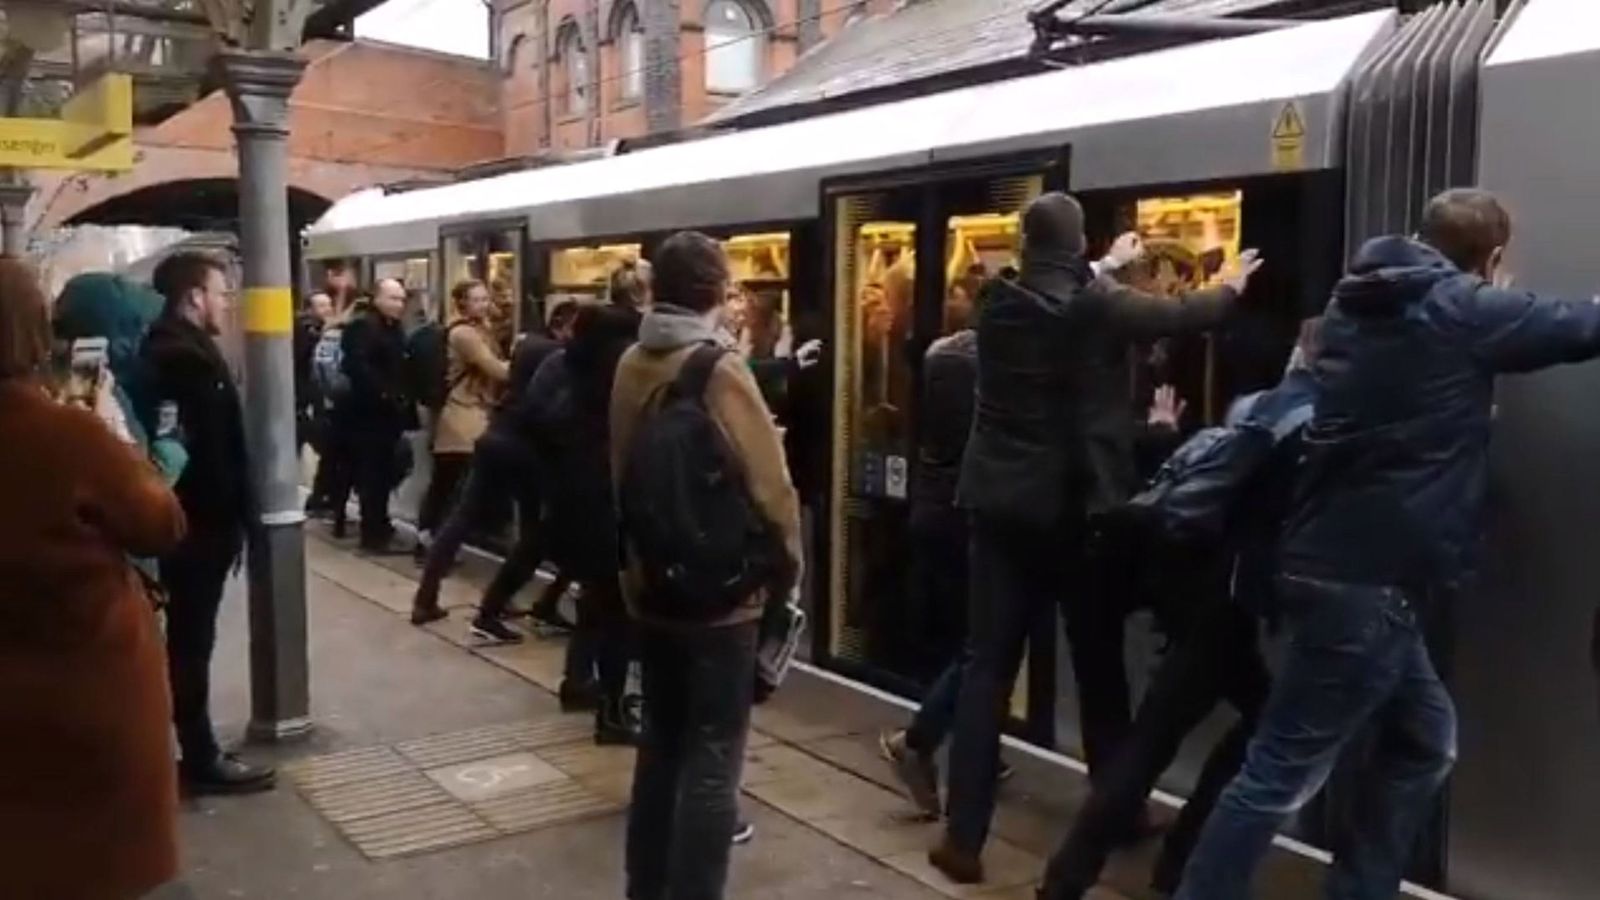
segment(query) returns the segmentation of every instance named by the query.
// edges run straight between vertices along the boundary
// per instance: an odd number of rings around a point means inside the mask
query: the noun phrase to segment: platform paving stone
[[[312,807],[323,801],[325,818],[370,859],[415,855],[512,834],[621,814],[630,796],[634,754],[630,749],[594,747],[589,716],[552,716],[418,738],[314,759],[293,768],[292,778]],[[926,849],[936,841],[941,827],[918,816],[898,790],[876,746],[883,717],[844,700],[841,686],[813,683],[784,693],[784,704],[767,704],[754,710],[743,785],[746,795],[945,897],[1030,900],[1043,868],[1043,824],[1034,814],[1002,812],[1002,820],[1016,836],[1024,820],[1035,835],[1026,849],[1013,844],[999,828],[986,853],[990,881],[977,886],[955,886],[926,864]],[[451,617],[424,630],[552,693],[559,685],[566,641],[532,636],[514,646],[480,646],[467,635],[467,614],[493,570],[480,562],[464,565],[445,582],[446,606],[456,608]],[[317,574],[398,615],[408,614],[417,571],[404,557],[360,558],[316,535],[308,543],[308,562]],[[360,804],[388,800],[387,811],[363,816]],[[1118,895],[1096,891],[1091,900],[1126,900]],[[362,791],[350,786],[366,778],[374,783]]]
[[[1030,891],[1042,876],[1044,867],[1043,859],[1013,846],[1002,839],[991,838],[986,844],[983,855],[985,867],[986,882],[974,885],[957,885],[929,864],[927,849],[920,849],[887,857],[882,860],[885,864],[948,896],[960,898],[987,897],[1010,888],[1025,888]]]

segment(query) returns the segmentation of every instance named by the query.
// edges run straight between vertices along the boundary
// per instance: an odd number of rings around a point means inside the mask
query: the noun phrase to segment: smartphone
[[[70,399],[93,406],[107,364],[108,342],[105,337],[78,338],[71,343],[69,358],[70,364],[67,394]]]

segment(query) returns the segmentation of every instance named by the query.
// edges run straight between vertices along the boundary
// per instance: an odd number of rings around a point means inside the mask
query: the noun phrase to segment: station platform
[[[516,647],[477,647],[467,634],[468,613],[493,571],[492,560],[469,552],[442,592],[450,619],[419,630],[406,619],[418,569],[408,557],[365,557],[312,522],[307,538],[314,731],[301,744],[244,748],[245,756],[280,766],[280,787],[270,795],[190,801],[183,816],[184,886],[199,898],[437,898],[607,900],[623,896],[624,809],[632,768],[632,750],[594,747],[589,715],[561,715],[556,699],[565,640],[533,637]],[[729,896],[784,900],[878,897],[917,900],[945,897],[1031,900],[1044,860],[1064,833],[1088,788],[1080,771],[1054,755],[1008,748],[1017,775],[1004,785],[986,860],[988,884],[954,886],[926,864],[939,825],[915,820],[879,754],[878,735],[908,719],[902,702],[806,666],[756,713],[744,780],[743,812],[757,829],[753,843],[736,849]],[[243,734],[249,700],[244,586],[230,585],[216,660],[213,707],[224,738]],[[1281,900],[1316,897],[1321,866],[1299,853],[1276,852],[1262,881],[1261,896]],[[1144,887],[1154,844],[1116,856],[1093,900],[1147,900],[1156,896]]]

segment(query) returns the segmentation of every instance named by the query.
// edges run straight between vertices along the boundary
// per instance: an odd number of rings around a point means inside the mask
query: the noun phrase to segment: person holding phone
[[[45,381],[51,341],[46,299],[32,271],[16,258],[0,257],[0,447],[0,660],[0,818],[0,842],[6,862],[0,880],[4,896],[69,900],[143,896],[178,875],[176,774],[171,759],[167,676],[155,610],[130,563],[130,557],[165,554],[177,547],[186,527],[180,503],[153,466],[80,403],[63,403],[50,395]],[[91,380],[93,353],[81,353],[79,379],[96,389],[86,398],[105,409],[109,379]]]

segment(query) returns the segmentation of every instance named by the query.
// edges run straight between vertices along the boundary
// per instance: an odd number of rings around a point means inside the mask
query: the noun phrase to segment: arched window
[[[707,50],[705,58],[706,87],[708,91],[721,94],[740,94],[753,89],[761,83],[764,67],[765,47],[757,20],[750,9],[741,0],[710,0],[705,7],[704,31]]]
[[[589,60],[580,32],[574,23],[562,27],[557,36],[556,53],[563,79],[560,92],[562,113],[569,115],[580,115],[587,112],[589,107],[590,79]]]
[[[614,34],[619,72],[621,97],[625,101],[638,101],[644,93],[646,63],[644,34],[637,8],[629,2],[616,18],[617,25]]]

